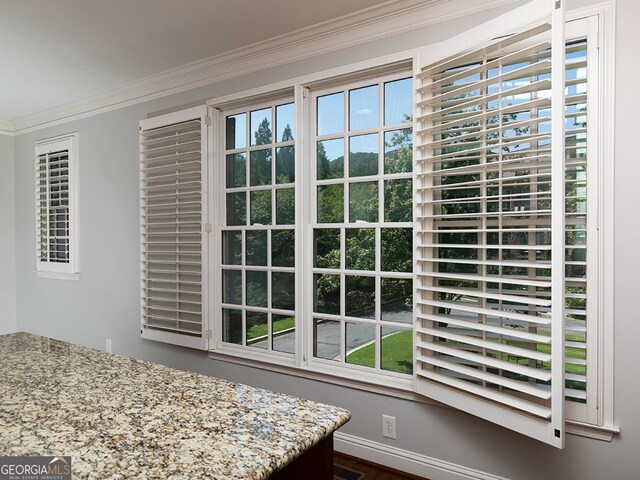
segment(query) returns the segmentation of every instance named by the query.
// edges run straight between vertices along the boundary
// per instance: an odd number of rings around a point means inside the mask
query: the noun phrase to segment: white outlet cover
[[[387,415],[383,415],[383,437],[387,438],[396,439],[396,418],[392,416]]]

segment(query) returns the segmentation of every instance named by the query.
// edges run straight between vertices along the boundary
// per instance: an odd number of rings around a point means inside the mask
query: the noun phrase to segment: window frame
[[[412,385],[412,375],[346,363],[344,348],[346,323],[351,321],[349,316],[313,314],[313,278],[316,268],[313,264],[314,232],[317,227],[344,230],[364,228],[378,230],[385,228],[413,228],[413,203],[412,208],[412,220],[408,222],[397,222],[379,221],[384,215],[384,191],[378,191],[378,219],[374,222],[356,223],[345,217],[340,223],[318,223],[317,218],[317,187],[326,184],[343,186],[344,214],[349,213],[349,187],[354,179],[358,182],[375,182],[384,186],[385,179],[413,179],[413,173],[384,174],[384,138],[386,132],[408,129],[413,130],[413,121],[385,126],[384,121],[384,84],[409,78],[414,92],[412,69],[399,67],[382,73],[363,72],[355,78],[341,79],[325,82],[319,88],[305,87],[304,114],[308,121],[306,132],[308,139],[305,145],[307,156],[305,162],[309,170],[305,178],[309,183],[304,198],[307,214],[305,221],[305,275],[307,302],[305,306],[305,327],[308,331],[304,338],[305,344],[306,367],[311,371],[325,373],[383,385],[387,387],[400,388]],[[329,181],[317,179],[317,159],[316,150],[317,142],[340,138],[344,139],[344,152],[349,152],[349,138],[373,133],[379,135],[378,145],[383,147],[378,153],[378,174],[352,178],[346,171],[347,165],[345,161],[343,176]],[[349,128],[349,92],[374,85],[379,86],[378,99],[378,127],[354,130]],[[339,322],[341,342],[339,362],[314,356],[314,344],[313,331],[315,317],[330,317]],[[317,98],[340,92],[344,93],[344,125],[341,133],[317,135]],[[388,275],[378,269],[364,271],[378,283],[383,276],[415,280],[414,272],[399,272],[397,277],[392,273]],[[387,324],[380,320],[363,320],[375,326],[376,360],[381,354],[381,336],[378,329]],[[341,267],[334,269],[327,269],[327,273],[342,276],[349,270]],[[380,267],[380,238],[377,238],[378,249],[375,254],[376,264]],[[346,262],[344,248],[346,241],[341,235],[342,265]],[[402,325],[408,330],[413,330],[413,322]]]
[[[79,136],[78,131],[35,141],[34,149],[36,170],[34,172],[36,204],[37,204],[39,177],[38,179],[38,156],[46,155],[59,151],[68,151],[68,180],[69,208],[69,262],[61,263],[40,260],[38,249],[39,241],[37,227],[40,217],[36,207],[35,216],[36,236],[36,272],[39,277],[66,280],[79,280],[80,276],[79,247],[79,204],[78,200],[79,186],[79,173],[78,150]],[[50,184],[47,180],[47,190]],[[47,216],[49,207],[47,205]],[[49,196],[46,201],[49,202]]]
[[[613,302],[614,289],[613,260],[613,144],[614,114],[613,109],[614,77],[614,6],[608,3],[567,12],[566,22],[584,18],[598,23],[597,41],[598,45],[597,54],[599,63],[597,112],[592,114],[599,123],[596,146],[600,161],[598,167],[599,206],[597,217],[600,239],[598,247],[598,271],[599,299],[597,325],[597,390],[589,408],[592,412],[587,421],[566,418],[567,432],[596,439],[610,441],[613,434],[620,430],[615,423],[613,408],[614,393],[613,386],[614,329]],[[300,191],[309,189],[307,181],[314,172],[308,172],[310,166],[302,163],[300,156],[311,159],[310,143],[306,138],[310,131],[308,113],[310,109],[310,90],[319,85],[320,88],[341,78],[362,78],[363,71],[386,71],[389,65],[410,61],[416,62],[417,49],[412,50],[300,77],[209,100],[207,104],[215,111],[219,106],[241,103],[268,96],[293,88],[295,93],[296,117],[296,203],[297,215],[310,215],[309,205],[299,200]],[[210,358],[236,363],[362,389],[417,401],[442,405],[432,400],[418,397],[413,391],[411,382],[398,382],[372,375],[365,378],[358,372],[349,372],[309,362],[307,352],[298,346],[295,362],[286,364],[258,354],[248,357],[242,353],[216,348],[215,341],[209,353]],[[296,326],[299,339],[310,337],[305,324]],[[296,264],[296,270],[306,277],[309,266]],[[308,228],[304,228],[305,244],[310,242]],[[213,128],[212,137],[220,134]],[[301,315],[297,313],[296,321],[300,321]],[[301,240],[297,235],[296,248]],[[311,299],[306,299],[304,304],[310,304]],[[215,331],[214,338],[221,332]]]
[[[225,269],[222,262],[223,241],[222,234],[228,228],[226,224],[226,198],[227,193],[226,178],[226,117],[243,113],[247,114],[246,126],[248,139],[250,139],[251,129],[250,112],[268,108],[273,108],[273,117],[276,121],[272,127],[272,140],[275,140],[277,128],[276,106],[292,103],[294,107],[294,139],[292,145],[294,149],[294,181],[285,188],[295,188],[295,224],[283,226],[296,232],[295,247],[298,253],[299,235],[297,231],[299,219],[299,160],[300,156],[299,149],[297,103],[293,88],[257,97],[250,96],[231,104],[219,104],[214,107],[210,105],[209,109],[212,124],[209,130],[214,146],[213,150],[210,183],[214,193],[210,196],[212,219],[211,252],[218,252],[212,256],[210,263],[212,283],[222,286],[222,276]],[[213,338],[210,344],[210,350],[226,356],[244,358],[248,357],[268,364],[299,367],[300,305],[301,289],[297,289],[295,296],[295,350],[293,354],[257,348],[223,341],[223,321],[221,311],[223,307],[222,288],[212,290],[211,303],[213,311]],[[253,145],[249,143],[242,149],[248,154],[246,160],[246,175],[249,176],[250,162],[250,152],[263,149],[265,146]],[[244,232],[252,230],[252,225],[247,224],[248,216],[243,226],[232,226],[231,230]],[[268,148],[273,149],[272,165],[275,170],[277,144],[282,142],[271,141]],[[279,230],[273,217],[271,223],[254,230]],[[300,255],[296,254],[293,272],[298,276],[298,264]],[[245,272],[251,268],[243,262],[236,270]],[[278,189],[277,182],[272,178],[271,188],[262,190],[271,191]],[[253,191],[251,185],[244,185],[242,192]],[[243,257],[245,256],[246,236],[243,232]],[[270,275],[272,271],[271,265],[263,268]],[[248,203],[245,210],[247,217],[250,213]],[[238,310],[245,310],[244,301]],[[214,204],[225,208],[213,208]],[[243,282],[243,298],[246,286]],[[273,204],[272,213],[277,207]],[[272,308],[262,309],[271,312]],[[271,333],[268,338],[272,340]]]

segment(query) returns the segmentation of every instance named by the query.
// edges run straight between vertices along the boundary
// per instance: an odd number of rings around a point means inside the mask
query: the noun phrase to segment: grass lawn
[[[404,330],[387,336],[382,339],[382,361],[381,368],[385,370],[408,374],[412,374],[413,360],[412,355],[413,349],[412,338],[413,330]],[[347,363],[371,367],[375,367],[375,344],[373,343],[349,354],[346,359]]]
[[[586,350],[570,347],[565,347],[565,357],[569,358],[586,359]],[[582,375],[586,375],[586,366],[567,363],[565,366],[565,373],[572,373]],[[537,345],[537,351],[549,354],[551,353],[551,345]],[[566,341],[584,342],[585,341],[584,337],[570,336],[566,336]],[[551,362],[541,362],[545,368],[550,369],[551,365]]]
[[[565,347],[565,354],[566,358],[582,359],[586,359],[586,350],[572,347]],[[577,364],[565,363],[565,372],[578,375],[586,375],[586,366]],[[578,390],[584,390],[585,386],[583,382],[574,380],[566,379],[564,384],[568,388],[572,388]],[[523,365],[529,365],[529,360],[525,358],[509,356],[509,361]],[[538,344],[536,350],[543,353],[550,354],[552,345]],[[551,362],[536,361],[536,368],[547,370],[551,370]],[[565,338],[566,341],[572,341],[581,343],[585,343],[585,338],[580,336],[567,335]],[[507,341],[506,344],[527,348],[528,344],[520,342],[511,341]],[[544,335],[550,335],[545,332],[539,332]],[[549,384],[549,382],[538,382],[542,384]],[[577,402],[585,403],[582,399]],[[526,381],[527,379],[523,377],[521,379]]]
[[[586,350],[572,347],[565,347],[565,354],[566,358],[586,359]],[[565,363],[565,372],[581,375],[586,375],[586,366],[568,363]],[[549,354],[551,353],[551,345],[537,344],[536,351]],[[566,341],[571,341],[583,343],[585,341],[584,337],[568,335],[565,338]],[[519,358],[515,361],[514,357],[510,357],[508,361],[525,365],[529,363],[528,359],[523,358]],[[551,362],[545,362],[537,361],[537,367],[549,370],[551,367]],[[514,341],[506,341],[507,344],[524,348],[528,348],[528,344]],[[546,335],[548,334],[540,332],[541,334]]]
[[[273,321],[272,326],[273,334],[287,329],[294,328],[295,324],[295,317],[287,317],[277,320]],[[247,339],[253,339],[261,337],[266,336],[268,332],[268,324],[259,324],[251,327],[247,330]]]

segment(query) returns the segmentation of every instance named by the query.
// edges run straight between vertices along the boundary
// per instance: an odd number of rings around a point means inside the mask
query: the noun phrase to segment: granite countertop
[[[29,455],[71,455],[74,478],[91,479],[119,479],[134,478],[157,479],[264,479],[328,436],[350,419],[350,413],[343,409],[219,379],[25,333],[0,335],[0,456]]]

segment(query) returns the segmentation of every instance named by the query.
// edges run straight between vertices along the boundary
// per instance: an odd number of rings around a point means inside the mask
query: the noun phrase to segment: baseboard
[[[506,478],[437,459],[359,437],[340,432],[334,432],[334,447],[335,451],[356,457],[388,467],[432,480],[508,480]]]

